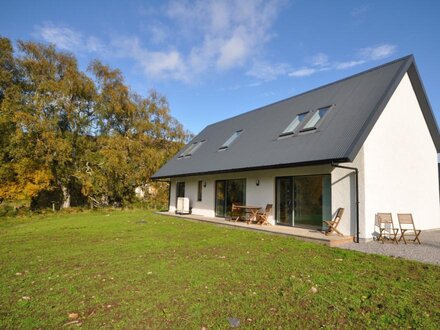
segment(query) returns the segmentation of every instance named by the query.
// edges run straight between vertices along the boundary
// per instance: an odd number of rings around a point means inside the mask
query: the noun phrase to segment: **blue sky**
[[[440,118],[440,1],[256,1],[81,1],[41,1],[2,0],[0,14],[0,34],[15,41],[19,39],[53,43],[61,50],[73,52],[78,58],[81,68],[85,69],[91,60],[97,58],[113,67],[121,69],[128,83],[134,91],[144,95],[153,88],[166,96],[170,103],[172,114],[189,130],[196,133],[209,124],[294,95],[409,54],[414,55],[438,123]]]

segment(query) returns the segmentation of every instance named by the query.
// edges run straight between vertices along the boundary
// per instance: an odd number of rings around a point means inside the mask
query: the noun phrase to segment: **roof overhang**
[[[173,178],[184,177],[198,176],[207,175],[224,174],[229,173],[244,172],[274,169],[289,168],[309,166],[320,165],[329,165],[333,163],[341,163],[352,162],[346,158],[341,158],[339,159],[330,159],[314,161],[303,162],[299,163],[281,164],[262,166],[242,168],[221,170],[210,171],[204,172],[184,173],[176,175],[168,176],[163,176],[151,177],[152,180],[157,181],[165,179],[169,179]]]

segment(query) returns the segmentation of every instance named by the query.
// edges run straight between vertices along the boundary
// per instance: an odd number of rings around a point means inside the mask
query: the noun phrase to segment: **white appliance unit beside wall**
[[[191,214],[190,201],[188,197],[178,197],[177,199],[177,203],[176,214]]]

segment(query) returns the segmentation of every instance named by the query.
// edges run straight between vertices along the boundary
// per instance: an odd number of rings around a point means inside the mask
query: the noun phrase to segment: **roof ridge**
[[[268,107],[290,100],[318,90],[359,76],[382,68],[386,66],[391,65],[397,62],[415,58],[414,57],[413,54],[410,54],[405,56],[386,63],[380,65],[360,72],[344,78],[328,83],[306,91],[286,98],[257,108],[246,112],[235,115],[235,116],[224,119],[208,125],[204,128],[219,124],[223,122],[231,120],[241,116],[243,116],[253,112],[261,111]]]

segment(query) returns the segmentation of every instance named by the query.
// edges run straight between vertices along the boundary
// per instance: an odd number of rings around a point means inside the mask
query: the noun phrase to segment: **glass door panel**
[[[215,186],[215,216],[220,217],[224,217],[225,215],[225,207],[226,195],[225,197],[226,191],[226,181],[222,180],[223,181],[216,181]]]
[[[322,227],[322,221],[327,215],[330,216],[330,175],[316,175],[314,176],[300,176],[294,177],[294,222],[295,226],[312,227]]]
[[[245,205],[246,179],[238,179],[236,180],[222,180],[216,181],[215,196],[215,215],[218,217],[225,217],[229,216],[232,208],[232,203],[237,203],[241,205]]]
[[[177,182],[176,185],[176,208],[177,206],[177,201],[178,197],[185,197],[185,182]]]
[[[231,211],[232,206],[232,202],[240,205],[244,205],[245,203],[245,180],[239,179],[241,180],[228,180],[227,183],[227,192],[226,197],[227,195],[226,204],[226,212],[225,216],[229,216]]]
[[[277,224],[288,225],[292,226],[293,202],[293,181],[292,177],[281,177],[276,179],[276,218]]]

